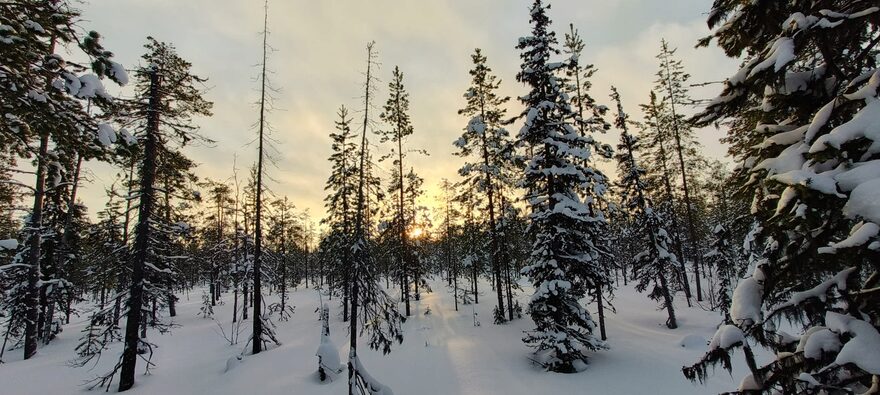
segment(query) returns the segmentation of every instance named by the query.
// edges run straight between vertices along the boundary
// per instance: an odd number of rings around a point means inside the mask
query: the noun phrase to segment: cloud
[[[411,147],[427,149],[432,155],[426,157],[412,156],[411,163],[424,178],[429,200],[438,193],[440,178],[455,178],[462,159],[454,156],[452,144],[468,121],[455,113],[464,103],[462,94],[469,84],[470,55],[475,47],[482,47],[490,65],[503,81],[502,93],[512,96],[509,115],[522,111],[515,97],[525,90],[514,78],[521,62],[514,43],[529,31],[527,10],[531,2],[526,0],[448,1],[405,1],[398,0],[340,1],[270,1],[270,43],[276,50],[271,55],[272,81],[282,89],[271,117],[280,154],[276,167],[268,170],[277,183],[270,186],[277,195],[286,195],[301,208],[308,208],[316,219],[323,217],[323,186],[329,172],[325,161],[330,152],[329,136],[340,103],[359,111],[365,42],[376,39],[382,65],[379,75],[386,83],[395,64],[401,67],[411,99],[411,114],[416,132],[409,141]],[[195,148],[188,151],[199,164],[198,174],[224,180],[231,176],[232,158],[236,157],[240,177],[255,157],[253,125],[258,116],[252,104],[257,98],[255,77],[260,56],[261,3],[243,0],[94,0],[84,7],[85,27],[105,34],[105,45],[126,65],[137,65],[145,35],[172,42],[200,75],[210,78],[208,98],[215,102],[213,118],[198,120],[204,134],[218,142],[214,148]],[[705,34],[702,11],[709,6],[702,0],[653,1],[645,0],[587,1],[553,1],[551,14],[560,38],[571,20],[587,40],[586,60],[598,66],[594,96],[606,104],[611,83],[620,88],[629,112],[635,112],[653,83],[660,37],[666,37],[678,50],[695,81],[720,79],[735,70],[719,51],[691,49],[697,38]],[[82,197],[95,212],[104,204],[102,181],[113,180],[112,168],[92,165],[97,177],[95,184],[86,187]],[[374,105],[382,106],[388,94],[383,82]],[[719,155],[724,148],[715,143],[707,144],[712,155]],[[717,140],[717,135],[706,134],[704,141]]]
[[[724,55],[722,51],[713,47],[707,48],[694,48],[697,38],[708,34],[702,18],[684,23],[656,23],[652,24],[631,40],[620,45],[605,47],[598,51],[594,59],[599,70],[596,80],[597,90],[601,99],[606,100],[612,84],[620,91],[626,111],[633,115],[643,116],[637,104],[647,103],[650,91],[654,86],[659,62],[656,56],[659,52],[661,39],[666,39],[672,48],[677,48],[676,57],[682,61],[686,72],[691,74],[690,84],[722,80],[737,71],[737,63]],[[706,156],[719,158],[725,155],[726,149],[719,140],[723,133],[712,128],[697,130],[697,138],[704,146]],[[694,99],[706,99],[716,96],[721,85],[716,84],[705,87],[695,87],[691,89],[691,94]],[[683,112],[691,114],[697,111],[693,108],[686,108]]]

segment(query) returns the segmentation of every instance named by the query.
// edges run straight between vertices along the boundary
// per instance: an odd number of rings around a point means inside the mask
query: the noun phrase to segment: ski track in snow
[[[361,360],[372,375],[399,395],[496,394],[706,394],[733,390],[746,369],[741,356],[734,357],[734,377],[719,369],[706,385],[692,384],[683,377],[680,366],[695,362],[707,347],[680,342],[687,336],[710,339],[721,318],[715,313],[687,307],[682,296],[675,298],[680,328],[673,330],[665,329],[665,311],[657,311],[655,302],[623,285],[612,302],[619,313],[609,313],[607,324],[609,350],[592,353],[588,370],[574,374],[547,373],[529,360],[531,350],[520,341],[524,330],[533,328],[528,316],[500,326],[492,324],[493,291],[483,283],[481,303],[475,306],[482,326],[473,326],[472,306],[460,304],[458,313],[443,280],[431,280],[432,293],[423,293],[421,301],[412,301],[412,314],[405,325],[405,340],[387,355],[367,349],[366,338],[359,341]],[[214,307],[216,321],[199,317],[201,289],[180,296],[175,328],[167,335],[150,332],[149,339],[158,345],[152,360],[156,365],[148,376],[142,375],[144,363],[139,360],[135,386],[128,394],[346,394],[346,370],[332,383],[318,382],[316,350],[320,339],[320,322],[315,311],[320,303],[315,289],[299,288],[290,294],[297,311],[288,322],[276,322],[276,332],[283,345],[254,356],[246,356],[241,364],[225,373],[226,361],[241,352],[250,333],[250,320],[243,323],[238,346],[230,346],[219,333],[218,321],[229,334],[233,294],[223,294],[223,304]],[[42,347],[35,358],[21,362],[21,349],[6,352],[0,373],[3,394],[92,394],[81,383],[110,369],[122,346],[116,342],[95,367],[73,368],[67,366],[87,319],[85,315],[74,319],[51,345]],[[340,348],[340,357],[345,363],[348,352],[348,325],[342,321],[339,299],[324,299],[330,307],[331,337]],[[526,292],[518,298],[525,308],[531,288],[525,287]],[[267,296],[268,301],[276,301],[277,294]],[[52,379],[34,381],[36,375]],[[423,314],[429,306],[431,314]],[[110,389],[115,392],[116,380]]]

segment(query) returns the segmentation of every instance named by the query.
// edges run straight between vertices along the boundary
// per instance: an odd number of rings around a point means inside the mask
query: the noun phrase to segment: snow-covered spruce
[[[556,73],[566,66],[566,62],[552,62],[551,57],[558,54],[556,35],[550,30],[550,20],[547,15],[548,6],[541,0],[536,0],[530,9],[531,35],[520,39],[518,44],[523,62],[516,78],[528,87],[529,92],[519,98],[525,107],[521,114],[524,124],[518,135],[519,144],[532,154],[525,168],[523,186],[527,192],[526,198],[531,207],[530,228],[535,237],[530,259],[521,272],[529,277],[536,290],[527,307],[536,328],[527,332],[522,341],[536,349],[535,361],[549,370],[559,372],[576,372],[586,369],[587,351],[603,349],[606,345],[592,333],[596,326],[589,312],[578,301],[598,283],[603,283],[608,272],[600,264],[600,251],[596,246],[598,225],[604,218],[591,201],[582,201],[581,197],[602,194],[606,187],[604,174],[586,165],[591,153],[588,141],[572,124],[575,115]]]
[[[472,78],[471,85],[464,94],[468,104],[457,112],[470,118],[464,132],[454,143],[459,152],[455,154],[467,159],[458,172],[463,178],[458,187],[477,192],[473,195],[486,210],[488,216],[486,226],[489,237],[489,248],[488,253],[492,271],[493,284],[497,298],[494,320],[497,325],[514,318],[514,311],[511,305],[513,288],[510,276],[501,273],[510,273],[509,260],[502,259],[501,239],[499,223],[500,202],[506,186],[510,186],[514,183],[513,168],[516,163],[514,159],[513,141],[504,126],[509,123],[504,106],[511,98],[497,94],[501,81],[493,73],[486,63],[487,59],[479,48],[471,56],[474,65],[470,72]],[[505,290],[507,294],[507,309],[505,310]]]
[[[350,268],[348,264],[348,255],[353,235],[356,210],[358,166],[356,136],[351,127],[352,120],[348,109],[343,104],[337,112],[338,119],[335,123],[335,130],[330,133],[332,153],[328,159],[331,171],[324,187],[328,194],[323,201],[328,215],[321,221],[330,228],[329,234],[321,240],[319,247],[319,258],[325,263],[329,273],[329,291],[339,294],[343,321],[348,321],[349,315]]]
[[[743,379],[740,390],[789,393],[829,391],[872,393],[878,390],[877,354],[880,347],[876,324],[880,321],[877,260],[880,247],[876,197],[880,183],[875,167],[880,139],[880,76],[876,32],[880,10],[874,1],[828,1],[820,5],[806,2],[784,2],[771,9],[755,3],[715,3],[708,20],[715,32],[701,42],[706,46],[713,38],[728,55],[742,58],[742,68],[725,82],[723,92],[694,120],[700,125],[725,121],[730,127],[731,152],[740,164],[737,184],[753,196],[752,213],[757,225],[748,241],[757,267],[751,277],[740,281],[734,292],[729,318],[748,338],[776,352],[776,360],[758,367],[747,341],[741,343],[751,375]],[[719,348],[709,351],[697,364],[683,369],[690,380],[705,380],[708,367],[718,363],[730,369],[729,350]],[[777,329],[781,319],[800,324],[804,334],[794,337]]]
[[[32,204],[18,247],[16,264],[26,266],[4,267],[12,270],[13,285],[5,288],[14,293],[3,299],[18,306],[8,311],[16,316],[12,322],[21,323],[23,327],[24,358],[28,359],[36,353],[39,340],[47,341],[54,318],[45,316],[48,311],[54,316],[54,307],[68,298],[66,271],[69,258],[77,253],[70,242],[72,219],[75,203],[75,184],[78,178],[74,168],[77,158],[109,161],[108,152],[95,143],[99,120],[88,109],[90,103],[106,111],[113,100],[104,90],[102,79],[106,77],[119,84],[125,84],[127,80],[124,70],[112,60],[112,53],[103,47],[100,34],[94,31],[86,32],[78,25],[79,14],[68,1],[48,2],[14,2],[3,5],[0,39],[0,66],[0,100],[3,116],[0,120],[0,138],[4,151],[4,162],[9,160],[6,155],[33,162]],[[46,196],[49,191],[55,194],[55,225],[48,229],[44,221],[44,208],[51,199]],[[66,59],[69,54],[73,59],[82,56],[91,60],[91,68]],[[57,249],[46,249],[44,236],[60,243]],[[63,151],[66,160],[58,160]],[[48,263],[44,274],[41,266]]]

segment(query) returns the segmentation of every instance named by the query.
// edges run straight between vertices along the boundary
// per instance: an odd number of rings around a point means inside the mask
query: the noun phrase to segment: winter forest
[[[349,394],[880,394],[880,5],[876,0],[743,0],[609,1],[531,0],[472,2],[371,2],[0,0],[0,394]]]

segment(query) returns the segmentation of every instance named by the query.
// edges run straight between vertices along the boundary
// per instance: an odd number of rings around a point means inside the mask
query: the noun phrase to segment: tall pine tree
[[[541,0],[536,0],[530,10],[532,28],[531,35],[520,39],[518,44],[523,62],[516,78],[530,89],[520,99],[525,107],[521,115],[525,122],[518,135],[519,143],[530,151],[531,157],[525,169],[524,184],[528,192],[526,198],[531,207],[530,226],[535,238],[529,262],[521,271],[530,278],[535,288],[528,309],[536,328],[526,333],[523,341],[537,349],[537,361],[549,370],[559,372],[575,372],[585,369],[587,357],[584,351],[602,349],[606,345],[592,333],[596,325],[590,314],[578,301],[607,273],[599,261],[600,252],[595,243],[598,239],[598,223],[605,220],[600,213],[591,210],[581,198],[583,192],[588,191],[601,194],[605,188],[605,177],[597,170],[586,166],[591,151],[588,140],[572,124],[574,112],[556,74],[567,62],[551,62],[551,57],[558,54],[556,36],[550,29],[550,20],[547,15],[548,6]]]

